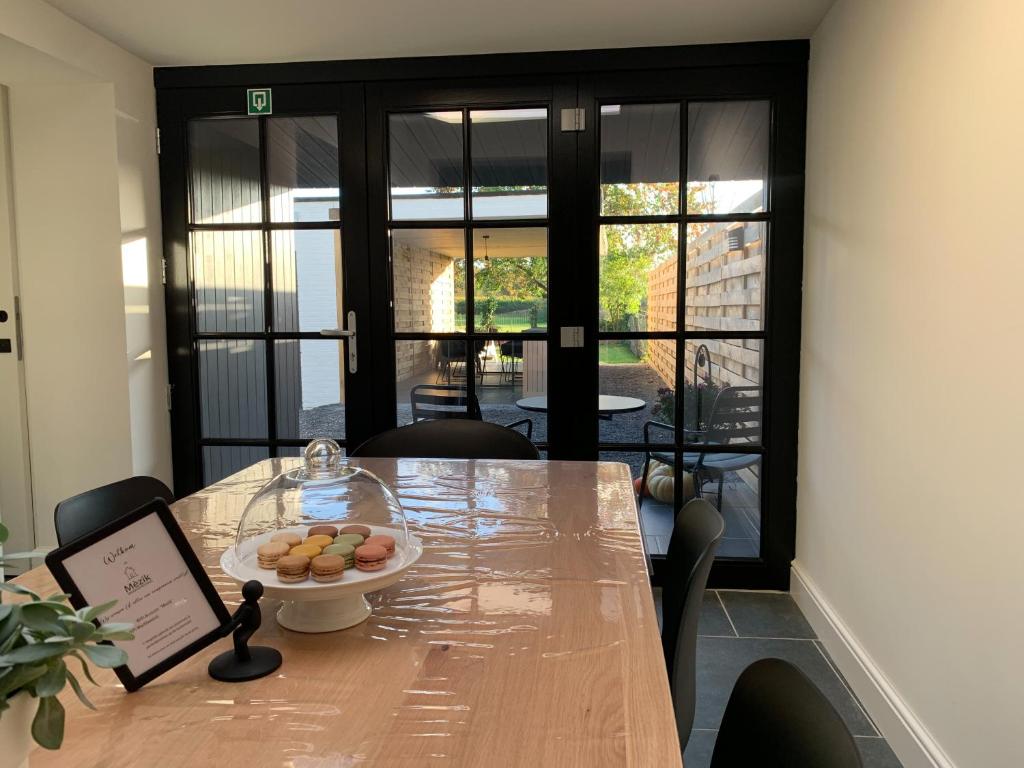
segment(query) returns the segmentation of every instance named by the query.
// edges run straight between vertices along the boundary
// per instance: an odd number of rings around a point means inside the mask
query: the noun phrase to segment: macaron
[[[323,547],[312,544],[304,543],[291,548],[289,554],[292,555],[304,556],[308,558],[312,558],[321,554]]]
[[[309,536],[301,542],[305,545],[311,545],[320,547],[321,549],[333,543],[334,537],[321,534],[319,535],[315,535]]]
[[[290,548],[287,543],[280,541],[271,541],[261,545],[257,549],[257,559],[259,567],[265,569],[275,569],[278,561],[281,557],[289,554]]]
[[[290,547],[298,546],[302,541],[302,537],[295,533],[289,532],[280,532],[270,537],[272,542],[285,542]]]
[[[310,567],[310,558],[304,555],[298,555],[290,554],[281,557],[277,562],[276,568],[278,581],[288,583],[292,583],[304,581],[308,575]]]
[[[386,551],[388,559],[393,556],[395,552],[395,541],[392,536],[384,534],[371,536],[365,540],[364,545],[377,545],[383,547]]]
[[[322,583],[334,582],[342,578],[345,567],[345,563],[344,558],[338,555],[328,554],[323,554],[316,557],[311,561],[310,568],[313,580]]]
[[[370,528],[364,525],[347,525],[340,529],[339,534],[357,534],[363,536],[364,539],[370,536],[372,532]]]
[[[345,567],[349,569],[354,568],[354,557],[355,547],[347,543],[336,543],[324,548],[322,555],[335,555],[343,557],[345,561]]]
[[[334,538],[334,544],[348,544],[354,547],[361,546],[365,540],[363,536],[358,534],[341,534]]]
[[[278,567],[278,561],[292,549],[283,542],[268,542],[265,544],[261,544],[256,550],[256,561],[259,566],[268,570]]]
[[[386,565],[387,555],[385,548],[379,545],[369,545],[365,544],[355,549],[355,564],[357,569],[364,571],[374,571],[383,569]]]
[[[319,535],[325,535],[333,538],[338,535],[338,527],[331,525],[317,525],[310,528],[307,534],[308,537]]]

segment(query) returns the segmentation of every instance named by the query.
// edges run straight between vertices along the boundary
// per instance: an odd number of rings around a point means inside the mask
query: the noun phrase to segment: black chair
[[[157,478],[145,476],[137,476],[103,486],[74,496],[59,503],[55,508],[54,519],[58,543],[62,546],[95,530],[156,498],[164,499],[170,505],[174,500],[173,492]]]
[[[666,569],[662,592],[663,621],[662,640],[681,747],[685,748],[692,728],[696,699],[696,648],[698,621],[708,577],[717,546],[724,532],[724,520],[711,503],[703,499],[693,499],[683,506],[676,518],[665,561]]]
[[[825,696],[801,670],[781,659],[767,658],[753,663],[740,675],[730,696],[718,734],[711,762],[711,768],[736,768],[750,766],[761,768],[861,768],[863,764],[854,739],[838,713]]]
[[[437,420],[422,421],[387,431],[370,438],[348,455],[355,457],[490,459],[539,460],[539,452],[529,439],[515,430],[492,423],[465,419]]]
[[[701,443],[716,447],[732,444],[756,444],[761,438],[762,393],[759,386],[739,386],[722,389],[713,403],[707,422],[699,428],[685,430],[686,442]],[[696,498],[702,497],[704,483],[708,480],[718,480],[717,508],[722,509],[725,474],[758,464],[760,454],[687,452],[683,456],[683,470],[693,474]],[[675,454],[671,452],[647,451],[640,488],[645,490],[651,459],[675,467]],[[674,426],[656,421],[646,421],[643,426],[644,443],[653,442],[649,431],[653,428],[675,433]],[[643,499],[642,492],[637,503],[642,507]]]
[[[413,423],[431,419],[467,419],[479,421],[483,420],[482,412],[476,396],[470,397],[466,388],[460,385],[442,384],[421,384],[413,387],[410,392],[410,399]],[[533,422],[529,417],[504,425],[511,429],[525,427],[527,439],[532,439]]]

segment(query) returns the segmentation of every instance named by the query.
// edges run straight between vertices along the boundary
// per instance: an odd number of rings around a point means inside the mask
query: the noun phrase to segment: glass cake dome
[[[370,529],[370,535],[386,534],[392,536],[399,552],[407,548],[409,536],[404,511],[392,491],[373,472],[344,463],[340,446],[331,439],[318,439],[309,443],[304,452],[304,464],[296,469],[280,474],[267,483],[246,506],[239,524],[234,547],[236,556],[240,562],[255,560],[257,548],[279,533],[293,533],[304,540],[313,526],[332,526],[340,530],[347,526],[363,526]]]

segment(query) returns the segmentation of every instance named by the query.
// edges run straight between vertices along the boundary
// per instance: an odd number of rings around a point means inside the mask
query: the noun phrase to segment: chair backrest
[[[730,696],[718,734],[711,762],[712,768],[729,768],[748,765],[760,768],[817,768],[822,765],[831,768],[862,768],[862,761],[856,743],[840,716],[825,696],[801,670],[781,659],[769,658],[753,662],[739,677]]]
[[[714,400],[709,415],[703,441],[718,445],[761,441],[762,405],[762,388],[758,386],[736,386],[723,388]]]
[[[167,486],[155,477],[137,476],[113,483],[77,495],[56,504],[54,519],[58,543],[62,545],[79,538],[156,498],[164,499],[170,505],[174,500],[173,494]]]
[[[410,393],[413,422],[428,419],[470,419],[481,420],[482,416],[478,402],[475,397],[470,397],[466,388],[458,385],[442,384],[421,384],[413,387]]]
[[[387,431],[370,438],[348,455],[355,457],[385,457],[536,460],[540,457],[535,446],[522,434],[512,429],[488,422],[461,419],[443,422],[434,420],[423,421]]]
[[[681,746],[685,748],[692,727],[696,700],[696,645],[698,621],[708,577],[718,543],[724,533],[724,520],[711,503],[701,498],[692,500],[683,506],[676,518],[665,561],[666,569],[662,592],[663,621],[662,640]]]

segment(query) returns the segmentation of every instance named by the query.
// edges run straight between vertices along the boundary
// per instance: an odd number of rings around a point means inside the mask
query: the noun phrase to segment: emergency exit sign
[[[263,88],[261,89],[247,89],[247,115],[268,115],[272,113],[271,88]]]

